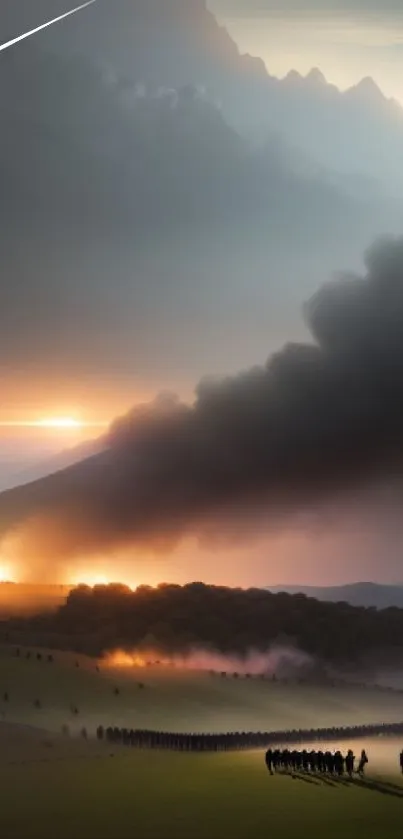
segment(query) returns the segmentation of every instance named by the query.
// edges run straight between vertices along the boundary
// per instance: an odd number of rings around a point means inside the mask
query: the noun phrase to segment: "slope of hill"
[[[34,482],[64,469],[103,451],[106,445],[101,437],[97,439],[88,441],[63,451],[56,455],[32,466],[28,469],[20,470],[8,478],[8,486],[0,488],[3,491]]]
[[[7,685],[10,701],[6,703],[0,699],[0,709],[7,712],[7,720],[21,724],[39,726],[58,733],[63,725],[68,725],[72,734],[78,734],[84,725],[92,736],[97,726],[110,724],[156,730],[188,732],[250,731],[349,725],[382,722],[401,722],[401,692],[344,684],[340,686],[309,684],[299,686],[255,678],[221,678],[206,671],[165,666],[137,667],[111,667],[106,661],[93,659],[78,654],[53,650],[53,663],[47,663],[47,650],[41,648],[42,659],[37,661],[34,648],[22,647],[20,657],[13,656],[11,648],[4,647],[0,652],[0,677],[2,685]],[[36,696],[41,700],[42,708],[35,708],[33,702]],[[79,716],[73,716],[70,704],[78,706]],[[27,649],[32,653],[28,661],[25,656]],[[117,697],[113,691],[117,685],[120,691]],[[145,687],[139,691],[139,682]]]
[[[373,607],[380,609],[391,607],[403,608],[403,585],[385,585],[368,582],[326,587],[289,585],[278,585],[266,589],[274,593],[285,592],[292,594],[300,593],[319,600],[329,602],[346,602],[354,606]]]

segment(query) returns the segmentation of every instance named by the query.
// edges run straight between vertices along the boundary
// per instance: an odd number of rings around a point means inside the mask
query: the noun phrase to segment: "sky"
[[[400,0],[331,0],[275,0],[210,0],[209,5],[226,25],[242,50],[263,58],[271,74],[283,77],[293,68],[306,75],[312,67],[319,67],[330,82],[343,89],[355,84],[363,77],[372,76],[387,96],[394,97],[403,103],[403,10]]]
[[[87,318],[94,358],[99,355],[103,338],[94,339],[94,328],[87,310],[74,314],[71,302],[58,313],[56,301],[47,302],[56,318],[54,330],[49,326],[48,334],[32,332],[32,353],[28,341],[21,335],[20,346],[12,350],[13,376],[8,375],[8,356],[15,327],[12,321],[7,325],[1,349],[0,382],[6,395],[0,408],[0,421],[37,419],[47,415],[80,416],[88,422],[109,419],[127,409],[135,402],[151,398],[160,387],[175,388],[183,395],[190,396],[200,374],[226,371],[259,360],[261,351],[267,352],[285,337],[287,328],[281,329],[277,315],[271,323],[269,313],[259,312],[260,289],[250,290],[248,299],[246,266],[239,266],[243,314],[250,319],[237,358],[232,351],[225,351],[225,339],[219,357],[216,343],[206,344],[202,321],[203,303],[181,303],[187,310],[182,322],[183,338],[194,342],[194,353],[182,358],[180,336],[173,331],[174,310],[169,314],[169,303],[165,302],[165,326],[158,325],[154,299],[144,291],[148,322],[156,322],[152,337],[142,336],[144,358],[137,364],[127,364],[129,347],[122,313],[105,282],[104,301],[110,313],[110,322],[98,330],[107,342],[115,341],[117,361],[113,369],[105,369],[102,379],[94,373],[94,363],[86,355],[85,340],[77,340],[76,348],[53,350],[57,341],[68,342],[68,330],[76,331],[73,325],[77,317]],[[343,86],[356,82],[364,74],[371,72],[388,93],[397,95],[402,75],[399,71],[401,29],[398,3],[383,3],[382,15],[375,11],[376,4],[372,2],[332,4],[328,0],[307,5],[293,0],[211,0],[211,7],[223,20],[242,49],[263,57],[271,73],[284,74],[293,67],[304,72],[319,64],[331,80]],[[68,286],[76,262],[84,263],[89,285],[103,271],[117,274],[117,281],[128,290],[132,269],[132,255],[125,246],[87,240],[79,245],[82,254],[72,252],[70,245],[48,236],[49,250],[40,254],[44,275],[57,272],[59,285]],[[65,0],[2,0],[0,11],[1,42],[11,38],[79,4]],[[12,250],[13,271],[22,276],[38,259],[34,244],[28,243],[19,253],[15,242],[3,244],[2,262],[6,263]],[[157,243],[153,274],[162,274],[174,249],[171,244]],[[184,271],[194,273],[194,283],[203,283],[203,271],[199,278],[192,257],[184,254]],[[293,314],[288,313],[291,331],[298,334],[300,295],[295,301]],[[227,305],[227,317],[222,323],[223,337],[230,336],[235,309],[231,313]],[[49,357],[46,369],[35,367],[35,357],[40,353]],[[50,44],[55,30],[47,29],[43,43]],[[145,330],[131,311],[135,331]],[[206,300],[205,315],[211,317]],[[316,268],[315,282],[321,281]],[[26,48],[18,46],[18,56]],[[156,349],[151,360],[151,344]],[[222,258],[217,249],[216,263]],[[119,319],[122,323],[121,336],[118,328]],[[144,271],[144,286],[149,279]],[[26,331],[22,321],[19,332]],[[238,253],[233,264],[240,263]],[[79,14],[90,15],[92,9]],[[129,314],[128,300],[124,303]]]
[[[174,390],[189,402],[203,374],[223,375],[261,364],[288,340],[303,340],[306,334],[301,305],[336,270],[359,269],[365,235],[338,239],[338,194],[327,193],[325,209],[321,189],[311,192],[313,228],[306,228],[297,217],[297,229],[304,241],[301,247],[288,233],[290,204],[286,203],[279,241],[267,238],[248,211],[227,228],[205,222],[186,225],[183,217],[175,228],[149,228],[144,238],[106,226],[98,192],[87,214],[85,200],[96,184],[82,167],[78,179],[85,187],[64,210],[53,197],[52,188],[63,169],[63,131],[56,144],[46,119],[64,102],[46,69],[32,80],[43,92],[46,131],[30,139],[39,181],[56,147],[55,165],[43,190],[43,218],[22,191],[23,218],[18,207],[6,212],[6,233],[0,246],[0,256],[8,280],[0,291],[0,311],[12,313],[4,317],[0,334],[0,487],[59,453],[93,438],[116,416],[163,390]],[[403,98],[403,76],[400,72],[403,43],[403,18],[397,5],[386,3],[381,16],[369,1],[336,6],[323,2],[306,6],[294,1],[211,0],[211,4],[242,50],[263,58],[271,74],[283,76],[292,68],[304,73],[318,65],[330,81],[344,89],[370,74],[387,94]],[[337,522],[338,538],[316,537],[314,551],[305,531],[279,535],[252,549],[250,570],[245,559],[250,547],[239,548],[244,558],[238,563],[232,549],[210,545],[203,552],[187,543],[172,561],[140,566],[141,582],[158,582],[164,575],[185,581],[190,554],[211,581],[225,582],[234,562],[230,579],[241,584],[295,582],[297,569],[291,557],[298,554],[304,569],[302,582],[339,582],[357,575],[351,568],[345,546],[357,540],[356,554],[362,553],[365,576],[376,577],[380,535],[390,529],[388,579],[394,582],[399,572],[398,539],[385,521],[372,530],[364,513],[352,537],[350,524]],[[41,22],[49,13],[58,14],[77,4],[41,1],[41,20],[35,20],[35,3],[27,0],[5,0],[0,7],[1,41]],[[224,190],[232,189],[239,159],[236,139],[232,147],[229,132],[209,117],[200,134],[205,142],[209,124],[219,128],[211,135],[221,154],[215,173],[217,185],[227,162],[236,161]],[[21,93],[11,104],[7,100],[7,64],[1,63],[0,98],[13,116],[5,124],[14,143],[13,121],[24,126],[25,108],[30,109]],[[185,142],[180,157],[192,149],[188,178],[195,196],[203,195],[203,147]],[[328,245],[319,235],[312,248],[312,230],[335,200]],[[102,125],[98,136],[108,150],[121,140]],[[29,166],[16,141],[13,190],[22,166]],[[162,204],[164,219],[177,219],[175,201]],[[322,553],[344,557],[329,568],[320,563]],[[83,421],[80,427],[50,422],[65,417]],[[18,58],[31,55],[19,44],[15,63],[8,66],[18,70]],[[77,64],[77,84],[87,77]],[[106,193],[106,204],[113,201],[113,190]],[[217,555],[222,556],[222,569],[218,568]],[[160,147],[171,140],[169,131]],[[91,212],[95,225],[86,224]],[[274,208],[280,196],[273,192]]]

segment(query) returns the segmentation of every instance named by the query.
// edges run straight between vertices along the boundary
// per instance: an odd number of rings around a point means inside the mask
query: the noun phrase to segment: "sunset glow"
[[[30,420],[0,421],[0,427],[15,428],[31,428],[57,430],[81,430],[87,428],[105,428],[109,424],[105,421],[85,421],[69,416],[58,416],[54,417],[48,417],[37,420]]]
[[[37,422],[37,426],[42,428],[63,429],[79,429],[83,427],[83,423],[79,420],[71,417],[61,417],[55,418],[44,419]]]
[[[1,563],[0,566],[0,583],[11,582],[13,582],[13,575],[11,569],[8,565]]]
[[[86,585],[92,587],[99,585],[109,585],[111,581],[109,580],[107,576],[103,574],[99,574],[95,572],[84,572],[77,573],[72,581],[72,585]]]

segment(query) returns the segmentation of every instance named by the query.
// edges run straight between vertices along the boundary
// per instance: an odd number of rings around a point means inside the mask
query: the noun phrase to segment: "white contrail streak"
[[[50,26],[87,7],[96,2],[96,0],[86,0],[88,1],[78,7],[63,14],[54,19],[43,24],[7,42],[0,45],[0,52],[10,47]]]

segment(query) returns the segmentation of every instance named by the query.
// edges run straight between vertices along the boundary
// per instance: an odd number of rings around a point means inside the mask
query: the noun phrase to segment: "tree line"
[[[70,592],[65,603],[52,614],[40,614],[32,618],[12,618],[1,623],[1,638],[17,643],[71,650],[97,656],[114,649],[156,650],[168,655],[181,654],[186,655],[198,647],[228,655],[247,656],[251,650],[264,652],[274,645],[287,645],[304,651],[319,660],[336,664],[367,660],[397,663],[403,658],[403,610],[394,607],[378,611],[373,608],[355,607],[345,603],[322,602],[301,594],[272,593],[262,589],[251,588],[247,590],[193,583],[186,585],[161,584],[157,587],[141,586],[134,591],[122,585],[79,586]]]

